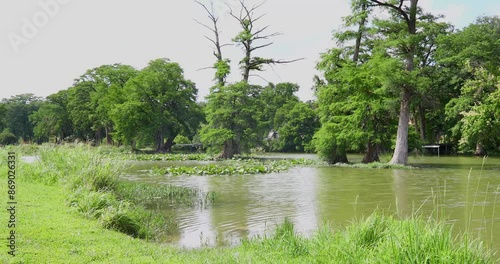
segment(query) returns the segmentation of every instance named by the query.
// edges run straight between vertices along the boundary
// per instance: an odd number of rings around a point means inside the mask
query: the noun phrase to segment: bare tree
[[[222,52],[222,48],[232,44],[221,44],[220,37],[221,33],[218,26],[219,18],[215,13],[214,8],[214,4],[215,3],[211,2],[210,9],[204,4],[200,2],[195,0],[196,3],[203,7],[207,14],[213,26],[209,26],[196,20],[195,21],[199,24],[210,30],[213,33],[213,37],[204,36],[214,45],[214,50],[213,55],[217,58],[216,62],[213,67],[207,67],[216,69],[215,78],[219,86],[224,86],[228,75],[230,71],[229,60],[223,58]]]
[[[264,33],[269,27],[269,25],[257,29],[256,24],[265,14],[260,15],[256,15],[255,11],[265,3],[263,2],[260,4],[249,7],[244,0],[239,0],[240,6],[239,12],[237,13],[228,5],[230,15],[239,22],[242,29],[242,31],[232,40],[241,46],[242,46],[245,54],[244,58],[239,63],[242,70],[242,77],[244,82],[248,83],[251,71],[263,71],[263,66],[274,64],[284,64],[293,62],[303,59],[285,60],[279,60],[252,56],[255,51],[269,46],[274,43],[268,39],[282,34],[276,32],[269,34]],[[256,43],[260,41],[265,41],[264,43],[258,44]]]

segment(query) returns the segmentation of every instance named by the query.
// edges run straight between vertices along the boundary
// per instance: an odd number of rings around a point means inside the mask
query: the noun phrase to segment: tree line
[[[271,39],[280,34],[267,32],[268,26],[260,26],[260,5],[249,5],[241,0],[239,10],[228,9],[228,13],[240,27],[240,32],[228,43],[242,48],[242,57],[239,61],[241,81],[229,84],[226,79],[231,74],[230,59],[223,57],[224,47],[218,16],[212,6],[197,2],[207,13],[209,24],[197,21],[210,34],[206,36],[214,49],[215,63],[209,68],[214,70],[214,84],[204,102],[196,102],[197,89],[194,83],[185,77],[180,65],[167,59],[156,59],[140,70],[121,64],[105,65],[89,70],[75,80],[73,86],[42,99],[31,94],[18,95],[0,102],[0,144],[22,141],[92,141],[99,144],[130,145],[135,148],[152,147],[159,152],[170,152],[174,143],[201,142],[211,151],[219,153],[221,158],[229,158],[255,148],[271,151],[315,151],[330,163],[347,162],[347,152],[364,153],[363,163],[379,161],[379,153],[393,151],[392,164],[406,164],[409,151],[428,143],[451,143],[459,152],[480,154],[499,153],[500,139],[500,41],[500,20],[499,16],[481,17],[464,29],[455,29],[453,25],[441,21],[442,16],[427,13],[418,6],[418,0],[405,1],[351,0],[351,14],[343,19],[343,28],[333,33],[336,46],[322,53],[317,68],[322,74],[313,78],[316,100],[302,103],[295,94],[300,87],[292,83],[270,83],[265,86],[252,84],[251,79],[269,65],[291,63],[299,59],[288,60],[258,57],[257,51],[273,44]],[[374,15],[381,9],[389,14],[384,18]]]

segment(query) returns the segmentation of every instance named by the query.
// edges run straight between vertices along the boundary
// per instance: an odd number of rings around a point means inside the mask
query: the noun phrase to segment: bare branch
[[[300,59],[288,60],[278,60],[273,62],[273,64],[285,64],[292,63],[298,61],[306,59],[304,58],[298,58]]]
[[[195,71],[200,71],[210,69],[214,69],[214,67],[212,66],[208,66],[210,67],[206,67],[198,69]]]
[[[218,45],[216,41],[215,41],[209,37],[207,36],[203,36],[212,43],[217,46]]]
[[[249,76],[256,77],[257,77],[263,80],[268,83],[271,83],[269,81],[259,75],[252,74]]]
[[[273,42],[271,42],[260,46],[254,47],[253,46],[250,50],[252,51],[262,48],[269,46],[273,44]]]
[[[277,33],[268,34],[270,35],[260,36],[254,36],[253,40],[264,39],[268,39],[269,37],[273,37],[282,35],[282,33],[276,32]]]
[[[253,35],[255,36],[259,34],[265,30],[269,27],[269,26],[270,25],[266,26],[261,29],[256,31]]]
[[[378,4],[374,6],[383,6],[391,8],[398,12],[409,24],[410,20],[410,19],[408,15],[402,8],[402,7],[404,0],[400,0],[400,2],[399,6],[397,6],[393,4],[388,3],[379,1],[380,0],[370,0],[370,1],[375,3]]]
[[[219,19],[217,18],[216,18],[214,13],[213,6],[213,1],[211,4],[212,9],[211,11],[209,10],[208,9],[204,4],[196,0],[195,1],[195,2],[202,6],[204,8],[207,13],[209,17],[212,21],[216,21]]]
[[[216,31],[210,27],[198,21],[199,20],[194,19],[195,22],[200,25],[206,28],[215,33]]]

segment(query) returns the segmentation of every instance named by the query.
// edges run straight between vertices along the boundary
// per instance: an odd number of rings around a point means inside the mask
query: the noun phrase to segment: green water
[[[168,237],[166,242],[177,244],[183,247],[193,247],[237,244],[241,239],[266,234],[287,217],[295,223],[296,230],[306,236],[328,221],[337,225],[347,224],[354,219],[366,216],[377,210],[406,217],[417,211],[422,216],[432,216],[454,223],[456,231],[469,230],[482,239],[487,246],[500,251],[500,168],[500,158],[492,158],[484,159],[472,157],[410,157],[410,164],[420,168],[408,170],[372,169],[329,167],[295,167],[286,172],[260,175],[216,176],[151,176],[143,171],[154,166],[201,164],[196,162],[139,162],[125,178],[159,184],[170,184],[195,188],[203,192],[214,191],[218,194],[216,204],[205,208],[201,207],[189,208],[184,207],[174,208],[157,205],[155,209],[176,217],[180,227],[179,233]],[[272,154],[268,157],[290,157],[285,154]],[[361,160],[360,156],[351,156],[352,161]]]

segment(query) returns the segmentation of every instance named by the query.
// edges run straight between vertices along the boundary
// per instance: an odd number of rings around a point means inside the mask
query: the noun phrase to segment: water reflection
[[[409,170],[359,169],[332,167],[296,167],[286,172],[261,175],[215,176],[179,176],[175,177],[143,175],[137,172],[132,172],[126,177],[137,180],[153,183],[170,184],[198,189],[203,192],[214,191],[218,194],[216,204],[208,207],[186,208],[170,208],[164,209],[167,214],[176,216],[181,230],[180,234],[170,237],[166,242],[175,243],[183,247],[193,247],[238,244],[241,239],[266,234],[287,217],[295,223],[297,231],[305,235],[309,235],[327,221],[341,226],[361,217],[369,215],[377,210],[408,217],[415,213],[447,220],[455,223],[457,231],[470,230],[479,234],[485,243],[500,250],[500,241],[494,237],[500,237],[500,213],[494,214],[500,181],[498,174],[500,167],[500,159],[489,158],[481,171],[482,159],[442,157],[438,159],[431,157],[417,157],[410,160],[414,165],[424,164],[425,168]],[[470,164],[474,169],[469,174]],[[138,169],[145,170],[147,166],[142,166]],[[165,166],[156,162],[155,166]]]
[[[402,217],[407,217],[411,215],[413,211],[410,204],[409,205],[407,182],[407,170],[397,169],[392,170],[393,174],[393,190],[395,198],[395,202],[398,215]]]

